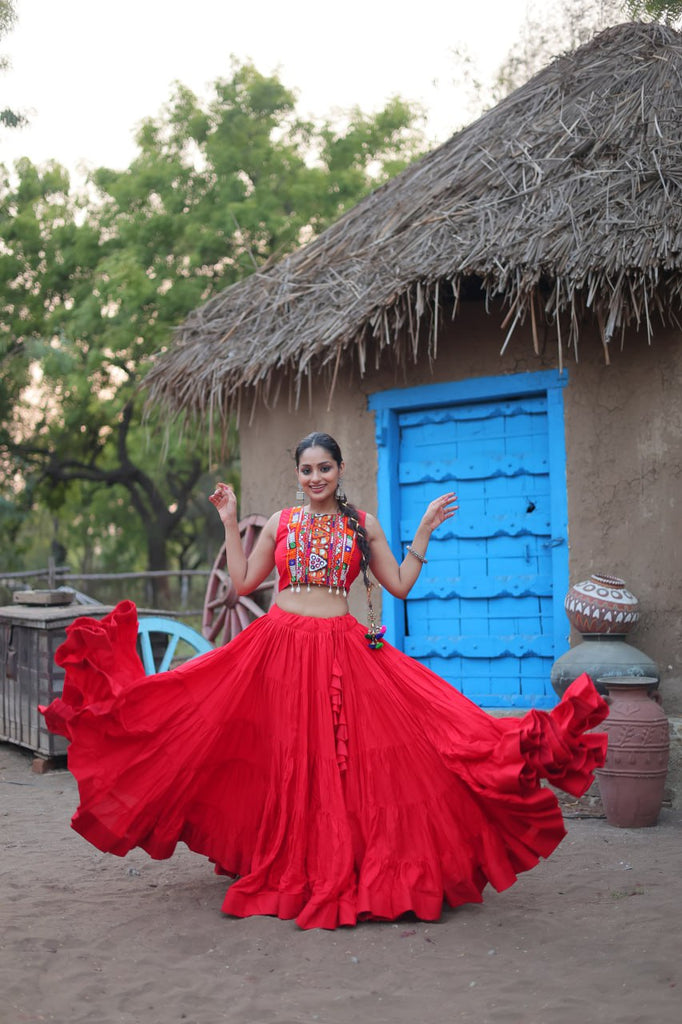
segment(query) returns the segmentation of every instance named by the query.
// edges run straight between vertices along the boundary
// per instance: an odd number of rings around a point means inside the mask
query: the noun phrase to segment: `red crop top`
[[[275,552],[275,561],[279,576],[279,591],[289,587],[300,592],[301,586],[323,586],[344,596],[359,573],[361,556],[352,521],[341,513],[313,514],[299,506],[282,510],[277,529]],[[365,513],[359,511],[359,521],[364,527]]]

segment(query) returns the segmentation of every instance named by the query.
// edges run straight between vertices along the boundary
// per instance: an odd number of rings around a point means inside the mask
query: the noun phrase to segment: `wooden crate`
[[[100,618],[111,610],[109,606],[25,607],[16,605],[0,607],[0,740],[8,741],[29,749],[39,756],[48,757],[63,755],[67,748],[66,739],[48,733],[43,717],[38,710],[38,705],[47,705],[62,692],[64,672],[54,661],[55,651],[65,638],[65,629],[73,620],[83,615]]]

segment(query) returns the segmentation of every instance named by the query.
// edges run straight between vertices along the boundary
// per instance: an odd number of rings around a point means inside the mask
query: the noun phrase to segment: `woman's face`
[[[343,472],[343,463],[339,466],[327,450],[318,446],[305,449],[301,455],[296,472],[299,485],[308,501],[315,505],[334,499],[336,489]]]

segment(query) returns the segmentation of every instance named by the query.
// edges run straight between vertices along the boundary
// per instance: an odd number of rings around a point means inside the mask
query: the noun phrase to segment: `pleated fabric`
[[[329,619],[296,616],[274,607],[229,643],[168,672],[146,676],[136,653],[137,619],[135,605],[124,601],[101,621],[81,617],[70,626],[56,659],[66,670],[63,696],[42,710],[50,730],[69,738],[69,766],[78,783],[80,803],[71,825],[100,850],[123,856],[136,846],[158,859],[170,857],[178,842],[211,859],[218,873],[235,876],[221,909],[236,917],[264,914],[295,920],[303,928],[333,928],[366,919],[394,919],[410,910],[423,920],[437,920],[444,906],[480,901],[486,883],[501,891],[554,850],[566,833],[557,800],[542,778],[578,797],[587,789],[606,754],[606,735],[588,732],[606,717],[607,707],[586,675],[578,677],[552,712],[531,711],[521,718],[493,718],[425,667],[388,645],[370,651],[361,625],[350,615]]]

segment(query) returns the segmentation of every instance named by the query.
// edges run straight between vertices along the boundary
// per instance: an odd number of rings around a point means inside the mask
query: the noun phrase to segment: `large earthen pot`
[[[599,693],[605,695],[607,691],[604,680],[611,677],[655,678],[655,683],[651,685],[657,688],[660,674],[658,666],[649,656],[626,641],[625,637],[621,635],[592,633],[594,634],[583,634],[582,641],[572,647],[553,663],[550,674],[550,681],[557,695],[561,698],[568,687],[579,675],[586,672],[594,682]]]
[[[607,690],[607,700],[610,706],[609,717],[601,728],[608,733],[608,748],[604,766],[596,772],[601,797],[608,823],[620,828],[636,828],[653,826],[657,823],[662,804],[669,757],[669,725],[658,695],[653,689],[657,679],[623,677],[601,679]]]

